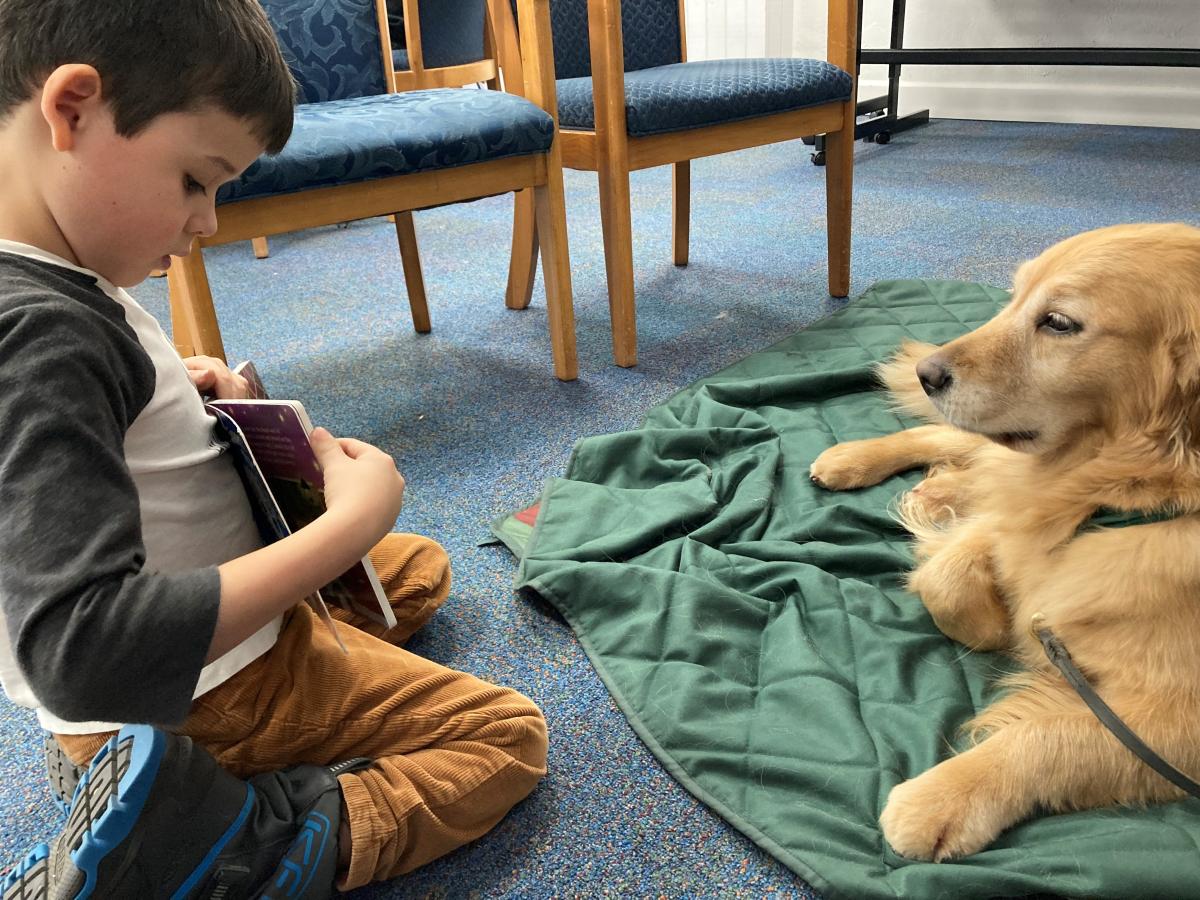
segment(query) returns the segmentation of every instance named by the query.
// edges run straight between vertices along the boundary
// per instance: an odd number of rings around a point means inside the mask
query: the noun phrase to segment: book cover
[[[231,369],[234,374],[241,375],[247,382],[247,399],[254,400],[265,400],[269,398],[262,380],[253,362],[246,360]]]
[[[265,540],[277,540],[307,525],[325,511],[323,474],[308,437],[313,427],[299,401],[277,400],[212,400],[207,404],[229,435],[229,441]],[[320,590],[318,598],[390,627],[396,624],[395,617],[369,558],[365,557],[361,562]]]

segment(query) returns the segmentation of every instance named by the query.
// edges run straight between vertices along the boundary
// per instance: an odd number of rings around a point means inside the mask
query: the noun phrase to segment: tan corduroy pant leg
[[[341,621],[336,626],[351,653],[344,655],[319,619],[305,606],[298,606],[291,615],[274,648],[232,678],[196,700],[180,731],[208,749],[226,770],[243,777],[300,763],[327,764],[358,756],[374,759],[372,767],[339,777],[352,834],[351,863],[337,886],[346,890],[408,872],[488,832],[545,774],[547,740],[544,719],[534,703],[520,694],[430,662]],[[449,569],[445,554],[435,542],[414,535],[391,535],[371,553],[399,622],[391,631],[372,626],[393,641],[405,640],[444,600],[449,588]],[[77,763],[91,758],[106,736],[59,736],[59,741]]]

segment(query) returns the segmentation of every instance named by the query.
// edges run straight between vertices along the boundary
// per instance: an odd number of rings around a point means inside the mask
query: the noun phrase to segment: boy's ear
[[[101,76],[94,67],[86,64],[68,64],[57,67],[47,79],[43,87],[40,107],[42,114],[49,126],[54,150],[67,151],[73,149],[77,132],[81,124],[101,110],[103,105]]]

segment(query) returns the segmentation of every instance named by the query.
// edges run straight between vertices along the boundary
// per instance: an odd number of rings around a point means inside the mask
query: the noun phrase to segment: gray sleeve
[[[221,584],[215,567],[170,576],[146,571],[137,493],[123,456],[124,432],[153,394],[153,366],[124,322],[50,302],[9,309],[0,315],[0,596],[14,654],[34,694],[49,712],[67,720],[175,724],[185,717],[216,626]]]

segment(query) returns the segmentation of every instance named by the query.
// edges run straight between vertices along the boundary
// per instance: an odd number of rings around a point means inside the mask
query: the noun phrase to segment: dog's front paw
[[[831,490],[850,490],[876,484],[892,473],[888,466],[881,466],[880,454],[872,448],[873,440],[860,440],[840,443],[822,452],[810,466],[810,479],[819,486]]]
[[[963,784],[959,778],[943,776],[944,763],[918,777],[898,785],[890,792],[880,819],[884,837],[897,853],[911,859],[940,862],[973,854],[990,844],[1004,827],[1000,811],[991,807],[985,792]]]

